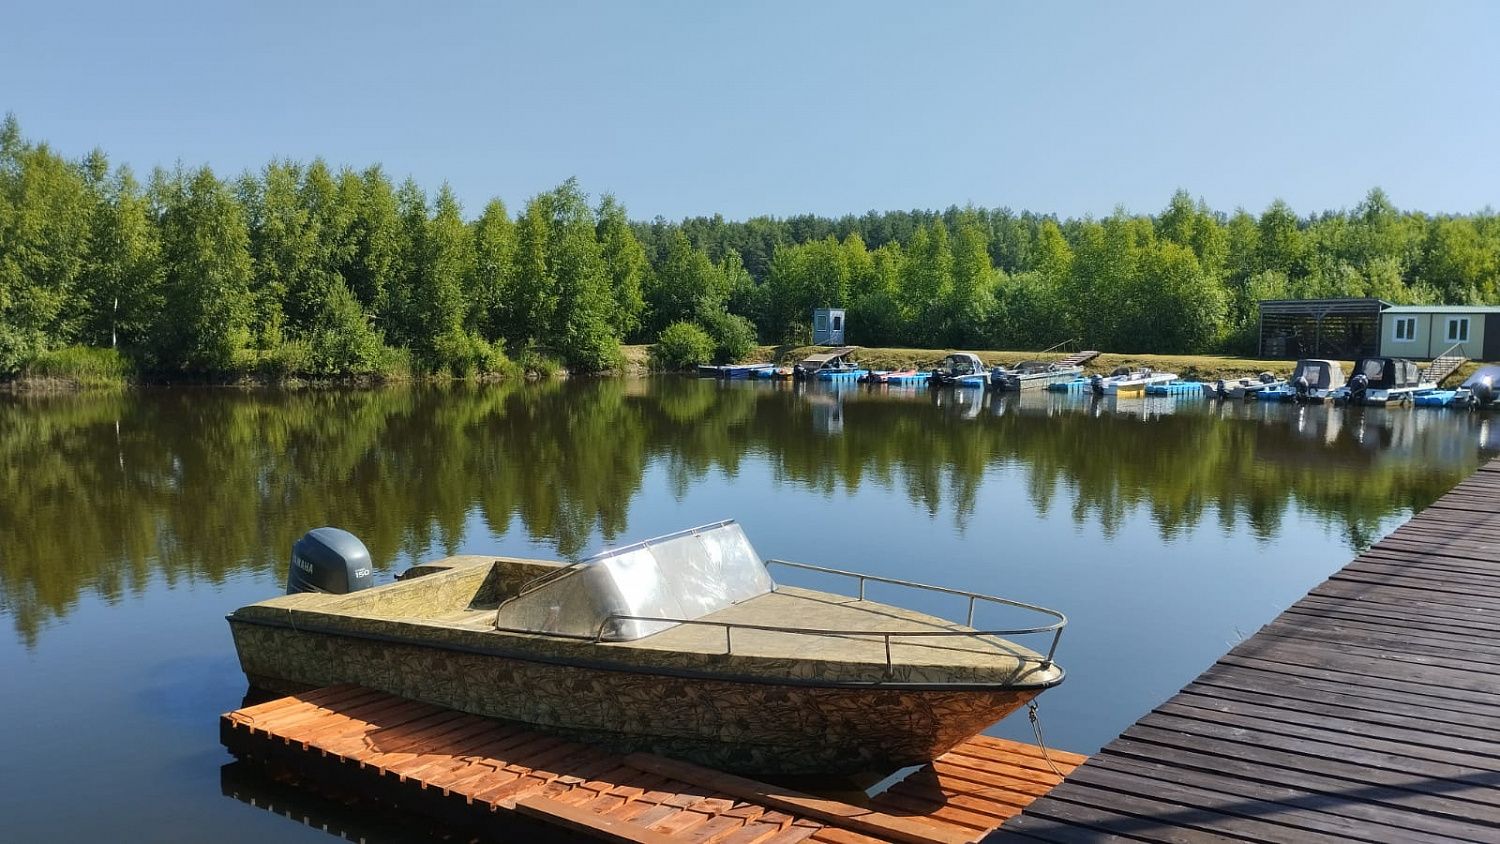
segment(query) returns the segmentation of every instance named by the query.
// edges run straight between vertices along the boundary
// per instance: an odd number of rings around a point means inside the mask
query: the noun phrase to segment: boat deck
[[[992,636],[892,635],[888,647],[884,635],[852,631],[885,631],[899,634],[969,630],[959,623],[871,601],[789,586],[704,616],[704,624],[684,624],[638,640],[602,646],[715,655],[727,653],[769,659],[809,661],[880,667],[888,663],[944,669],[967,669],[989,678],[1020,672],[1042,672],[1040,654],[1015,643]],[[494,630],[496,612],[495,608],[470,608],[423,616],[424,623],[476,631]],[[834,636],[752,629],[756,626],[781,627],[792,626],[812,630],[851,631]],[[720,624],[747,625],[727,632]]]
[[[986,841],[1392,841],[1415,842],[1500,841],[1500,464],[1499,460],[1489,463],[1320,585],[1172,698],[1144,717]]]
[[[525,728],[345,684],[324,688],[233,711],[221,717],[221,741],[236,756],[331,787],[364,795],[459,826],[512,837],[520,830],[632,842],[715,842],[745,844],[900,842],[971,842],[983,837],[1060,781],[1052,766],[1066,774],[1084,760],[1078,755],[979,735],[910,774],[871,799],[858,795],[817,796],[650,754],[620,755]]]

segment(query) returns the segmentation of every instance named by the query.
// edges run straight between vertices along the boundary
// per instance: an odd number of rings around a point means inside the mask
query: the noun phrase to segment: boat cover
[[[951,375],[960,375],[980,373],[985,371],[983,364],[976,355],[968,353],[957,353],[946,355],[939,367],[939,370]]]
[[[1354,373],[1366,375],[1371,389],[1387,389],[1416,386],[1420,379],[1420,367],[1412,361],[1398,358],[1376,358],[1361,358],[1356,365]]]
[[[1486,382],[1495,387],[1500,387],[1500,365],[1481,366],[1462,383],[1461,387],[1471,389],[1482,382]]]
[[[679,622],[635,619],[628,616],[688,620],[696,619],[773,590],[774,584],[765,566],[736,521],[725,521],[602,552],[542,580],[534,586],[522,588],[518,596],[501,604],[496,616],[497,628],[598,638],[608,641],[633,641],[676,626]]]
[[[1343,386],[1345,382],[1344,374],[1341,367],[1335,360],[1303,359],[1298,361],[1289,383],[1294,384],[1299,377],[1306,376],[1311,390],[1327,390],[1336,389]]]
[[[854,351],[858,347],[841,347],[828,351],[810,355],[796,365],[800,368],[809,372],[821,370],[831,364],[844,358]]]

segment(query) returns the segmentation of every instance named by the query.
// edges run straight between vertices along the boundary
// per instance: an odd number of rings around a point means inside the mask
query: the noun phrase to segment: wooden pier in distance
[[[592,838],[606,841],[711,844],[853,844],[881,842],[964,844],[982,838],[1060,781],[1038,747],[979,735],[869,799],[821,797],[652,754],[621,755],[510,724],[351,685],[341,684],[225,713],[220,722],[222,743],[236,756],[434,818],[446,824],[512,837],[522,828],[538,838]],[[1051,749],[1050,760],[1063,774],[1074,769],[1085,757]]]
[[[1152,711],[992,835],[985,842],[1084,841],[1423,842],[1500,841],[1500,465],[1494,460],[1372,547],[1229,653],[1177,695]]]

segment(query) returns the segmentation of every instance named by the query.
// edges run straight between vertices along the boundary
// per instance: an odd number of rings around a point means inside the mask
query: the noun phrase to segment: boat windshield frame
[[[877,637],[883,641],[886,677],[893,677],[892,640],[906,638],[951,637],[980,638],[1052,633],[1051,640],[1039,666],[1044,670],[1053,666],[1061,635],[1068,622],[1067,616],[1060,611],[1038,605],[977,592],[779,559],[768,559],[763,562],[767,568],[777,565],[799,570],[854,579],[858,585],[857,600],[865,600],[867,584],[873,582],[922,591],[951,595],[968,599],[966,630],[887,630],[814,628],[725,621],[622,614],[607,614],[592,635],[501,626],[497,615],[494,631],[499,632],[541,636],[602,644],[607,641],[606,634],[617,622],[626,621],[691,625],[719,628],[724,631],[725,655],[733,655],[733,631],[738,630],[771,632],[824,637]],[[1040,613],[1056,620],[1044,625],[998,629],[973,629],[974,614],[980,602]],[[578,562],[550,574],[554,577],[577,570]],[[773,582],[772,592],[781,586]]]

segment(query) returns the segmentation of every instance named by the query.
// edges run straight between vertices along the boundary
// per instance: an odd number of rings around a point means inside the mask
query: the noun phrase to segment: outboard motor
[[[1302,375],[1297,377],[1293,383],[1295,397],[1298,402],[1305,402],[1311,389],[1310,382],[1306,375]]]
[[[1259,381],[1263,384],[1273,384],[1277,380],[1275,375],[1269,371],[1262,371],[1258,377]]]
[[[309,592],[340,594],[366,589],[374,585],[373,580],[371,556],[365,545],[350,532],[332,527],[320,527],[310,531],[294,543],[290,561],[286,592],[290,594]]]
[[[1472,385],[1470,389],[1471,402],[1478,407],[1487,407],[1495,401],[1496,397],[1495,386],[1490,378],[1481,378]]]
[[[1350,380],[1348,396],[1350,404],[1362,404],[1369,387],[1369,380],[1367,376],[1362,373],[1356,375]]]
[[[1227,397],[1226,383],[1222,378],[1215,382],[1215,394],[1218,399],[1223,400]]]
[[[1102,383],[1103,379],[1100,375],[1096,374],[1091,376],[1090,381],[1090,388],[1093,394],[1097,396],[1104,394],[1104,388]]]

